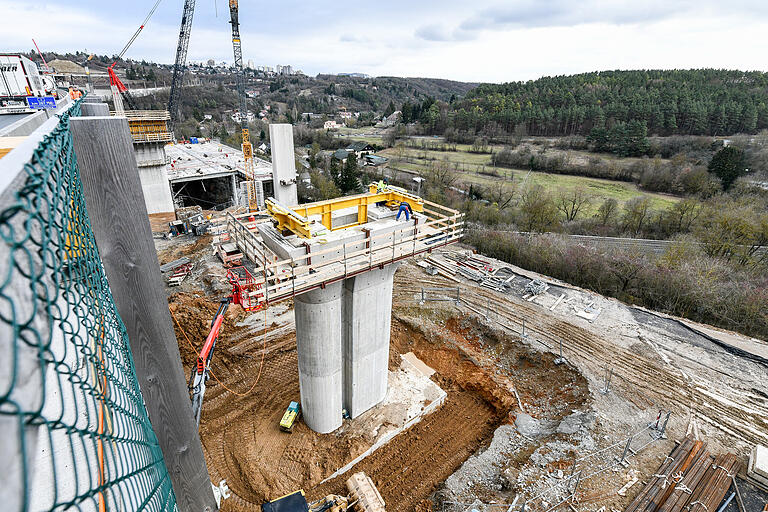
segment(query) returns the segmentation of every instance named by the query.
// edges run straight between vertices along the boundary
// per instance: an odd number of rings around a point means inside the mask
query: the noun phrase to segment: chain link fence
[[[176,502],[164,460],[146,410],[137,379],[125,327],[117,313],[91,229],[69,127],[70,116],[80,116],[80,102],[76,102],[43,139],[22,171],[0,194],[0,446],[0,459],[3,463],[2,510],[17,511],[68,510],[97,511],[176,511]]]

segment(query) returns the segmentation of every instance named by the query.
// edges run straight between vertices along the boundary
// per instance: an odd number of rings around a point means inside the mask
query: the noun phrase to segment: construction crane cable
[[[118,55],[113,65],[113,67],[117,60],[122,58],[130,47],[135,41],[157,9],[162,0],[157,0],[138,29],[136,31]]]

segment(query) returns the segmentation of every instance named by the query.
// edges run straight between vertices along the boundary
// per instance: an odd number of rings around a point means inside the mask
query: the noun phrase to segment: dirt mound
[[[203,236],[192,238],[188,238],[185,240],[180,240],[168,248],[158,252],[158,258],[160,265],[162,265],[181,258],[187,256],[194,258],[198,256],[206,255],[206,251],[211,252],[208,248],[211,244],[213,240],[212,235],[203,235]]]
[[[585,394],[552,389],[552,385],[582,389],[579,380],[553,365],[551,356],[528,353],[528,349],[485,330],[482,326],[464,317],[445,320],[415,319],[396,314],[391,327],[390,370],[400,366],[400,354],[411,352],[437,371],[433,377],[448,394],[443,406],[355,466],[354,471],[365,471],[375,482],[390,509],[404,512],[430,510],[432,496],[467,458],[489,442],[497,426],[513,419],[517,400],[510,390],[516,385],[532,416],[558,416],[558,412],[545,407],[544,390],[563,393],[566,408],[576,407]],[[223,503],[223,512],[252,510],[264,501],[302,488],[312,500],[331,493],[344,494],[346,474],[321,485],[322,480],[369,448],[369,434],[345,427],[330,435],[316,434],[300,421],[291,435],[280,432],[278,424],[288,402],[299,399],[299,389],[294,331],[270,342],[266,349],[247,340],[259,336],[251,327],[235,325],[248,317],[239,307],[230,307],[212,368],[228,389],[212,380],[203,409],[200,431],[212,480],[226,479],[234,496]],[[219,304],[194,293],[178,293],[170,297],[171,309],[178,321],[177,334],[185,365],[193,365],[196,355],[180,331],[202,344]],[[500,373],[499,366],[510,369]]]
[[[197,355],[209,333],[215,316],[220,304],[203,296],[203,292],[195,293],[181,292],[169,296],[169,306],[174,322],[174,327],[184,367],[188,368],[195,364]],[[230,305],[226,314],[216,346],[215,359],[212,364],[215,372],[217,368],[226,368],[240,359],[229,350],[242,338],[253,334],[251,328],[246,326],[238,326],[237,323],[245,319],[247,315],[240,306]]]

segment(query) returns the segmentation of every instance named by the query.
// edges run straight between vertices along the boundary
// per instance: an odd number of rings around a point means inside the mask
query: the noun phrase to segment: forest
[[[539,136],[590,135],[594,129],[610,131],[616,125],[639,130],[638,125],[644,125],[649,135],[727,135],[737,133],[753,133],[768,127],[768,73],[709,69],[693,70],[650,70],[594,72],[568,76],[544,77],[533,81],[498,84],[482,84],[468,92],[463,99],[458,99],[447,105],[432,101],[403,105],[404,121],[419,121],[429,133],[444,133],[448,130],[474,135],[479,134],[500,135],[518,132]],[[603,132],[597,132],[597,137],[604,137]]]

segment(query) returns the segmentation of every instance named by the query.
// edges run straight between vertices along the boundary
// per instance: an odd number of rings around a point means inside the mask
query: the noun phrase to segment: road
[[[4,128],[14,123],[19,120],[24,118],[31,114],[4,114],[0,116],[0,129]]]

